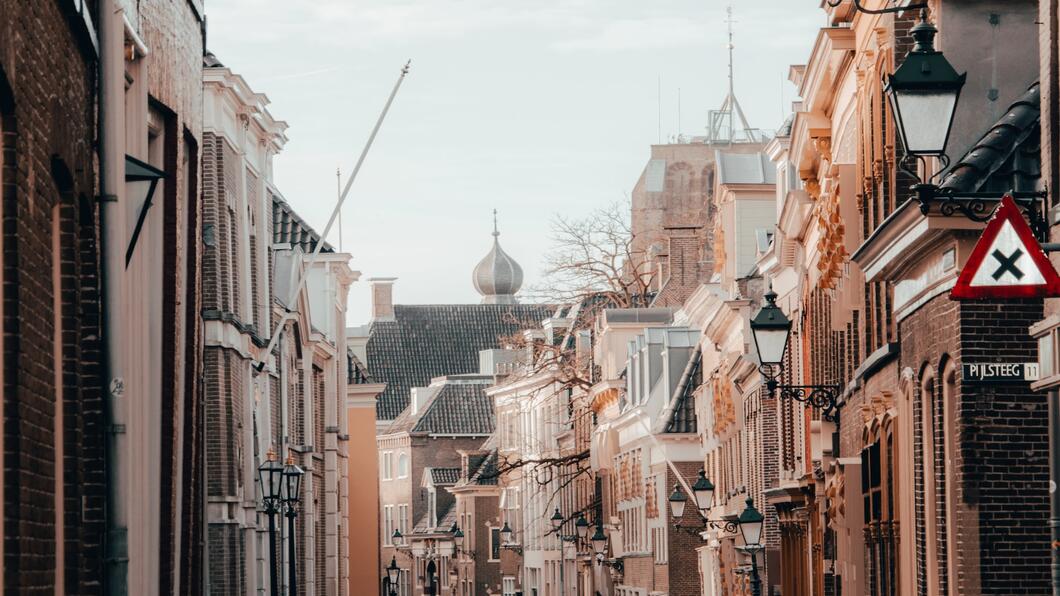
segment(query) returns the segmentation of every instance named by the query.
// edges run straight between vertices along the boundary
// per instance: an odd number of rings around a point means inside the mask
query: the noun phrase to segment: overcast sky
[[[289,123],[287,146],[275,161],[275,183],[308,224],[322,232],[337,196],[336,168],[349,173],[405,60],[412,58],[412,68],[343,209],[343,249],[353,255],[352,267],[364,276],[396,276],[395,299],[398,303],[475,303],[479,298],[471,283],[471,269],[491,248],[491,209],[498,209],[502,246],[523,266],[529,287],[540,274],[542,253],[548,248],[549,221],[557,212],[578,216],[628,196],[659,137],[659,103],[663,136],[702,134],[708,110],[718,107],[726,92],[726,0],[540,0],[536,2],[494,0],[208,0],[208,46],[226,66],[245,77],[254,90],[268,95],[273,116]],[[818,0],[738,0],[734,4],[736,93],[753,127],[776,129],[796,95],[786,78],[789,64],[805,62],[823,16]],[[348,323],[359,324],[370,316],[367,284],[357,283],[352,293]],[[328,239],[338,245],[337,227]]]

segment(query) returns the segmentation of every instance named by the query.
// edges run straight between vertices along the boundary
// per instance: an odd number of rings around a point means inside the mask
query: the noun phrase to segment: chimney
[[[411,397],[409,406],[412,414],[417,415],[421,414],[429,401],[440,388],[439,386],[431,386],[427,387],[416,387],[411,389],[410,396]]]
[[[397,278],[393,277],[374,277],[367,280],[371,288],[372,304],[372,321],[391,321],[395,320],[393,297],[393,285]]]

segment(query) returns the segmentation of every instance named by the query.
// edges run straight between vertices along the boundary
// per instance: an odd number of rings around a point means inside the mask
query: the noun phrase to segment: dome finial
[[[512,304],[516,303],[515,295],[521,287],[523,276],[522,268],[499,246],[499,233],[497,219],[497,210],[493,208],[493,230],[494,244],[491,250],[473,270],[473,283],[476,289],[482,296],[482,303],[487,304]]]

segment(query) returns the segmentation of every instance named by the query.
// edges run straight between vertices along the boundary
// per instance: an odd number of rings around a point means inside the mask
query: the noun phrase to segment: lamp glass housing
[[[762,364],[780,366],[783,361],[792,327],[792,323],[775,303],[777,295],[770,290],[765,296],[766,303],[758,312],[750,323],[751,329],[759,359]]]
[[[683,517],[688,497],[679,484],[676,484],[673,492],[668,499],[671,513],[674,518],[679,518]]]
[[[944,154],[957,105],[959,90],[908,89],[904,90],[891,89],[888,95],[899,133],[906,151],[911,154],[929,156]]]
[[[500,531],[500,533],[502,544],[511,544],[513,537],[513,532],[509,525],[507,521],[505,521]]]
[[[457,548],[462,548],[464,541],[465,536],[461,529],[457,528],[455,532],[453,532],[453,539]]]
[[[404,537],[401,532],[397,529],[395,529],[392,536],[392,542],[395,547],[400,547],[404,545]]]
[[[284,493],[283,498],[286,503],[290,505],[298,503],[300,499],[300,487],[304,471],[301,467],[289,460],[287,464],[283,467],[284,487]]]
[[[274,456],[270,453],[267,459],[258,467],[259,477],[263,499],[270,504],[277,502],[282,498],[284,465],[275,460]]]
[[[764,516],[753,506],[753,499],[748,498],[746,502],[746,507],[739,517],[739,528],[744,539],[745,545],[752,548],[758,548],[761,544],[761,540],[764,524]]]
[[[704,470],[701,470],[696,481],[692,487],[693,495],[696,501],[698,510],[705,511],[711,508],[715,486],[706,476]]]
[[[576,529],[576,533],[579,538],[584,539],[588,534],[589,525],[584,515],[582,513],[578,518],[575,524]]]
[[[592,544],[595,554],[602,556],[607,546],[608,539],[601,526],[598,524],[595,532],[591,539]]]
[[[558,507],[556,508],[554,513],[550,519],[553,528],[558,530],[563,524],[564,518]]]

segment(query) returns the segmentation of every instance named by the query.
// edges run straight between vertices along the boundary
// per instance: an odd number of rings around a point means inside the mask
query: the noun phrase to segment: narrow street
[[[1060,596],[1060,29],[1060,0],[747,0],[743,2],[548,0],[531,5],[483,0],[0,0],[0,378],[3,382],[0,595],[217,596]]]

